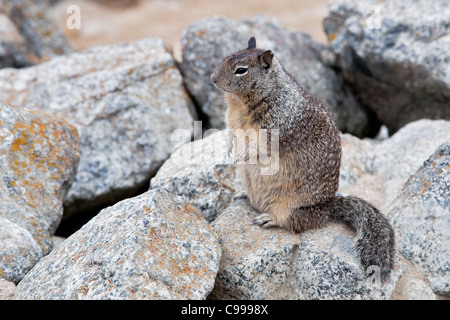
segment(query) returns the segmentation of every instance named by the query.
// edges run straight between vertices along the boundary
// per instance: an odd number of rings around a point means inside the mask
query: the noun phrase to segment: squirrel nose
[[[218,79],[217,73],[218,73],[216,69],[211,75],[211,81],[215,84],[217,84],[217,77]]]

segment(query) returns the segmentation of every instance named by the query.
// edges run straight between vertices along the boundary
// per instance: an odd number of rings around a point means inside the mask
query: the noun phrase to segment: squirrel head
[[[271,81],[274,70],[274,66],[273,53],[269,50],[256,49],[256,39],[252,36],[248,42],[248,48],[231,54],[225,58],[211,76],[212,82],[219,88],[227,92],[242,96],[250,97],[273,87]]]

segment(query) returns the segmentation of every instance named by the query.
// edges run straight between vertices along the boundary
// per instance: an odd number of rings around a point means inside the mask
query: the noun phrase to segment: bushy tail
[[[379,210],[364,200],[353,196],[335,196],[331,201],[331,219],[348,223],[356,230],[357,234],[355,247],[360,259],[361,264],[366,274],[379,271],[382,282],[387,280],[393,267],[395,254],[395,242],[393,229],[385,217],[381,214]]]

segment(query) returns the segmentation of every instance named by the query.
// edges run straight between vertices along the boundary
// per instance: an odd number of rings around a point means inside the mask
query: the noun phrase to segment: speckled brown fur
[[[239,165],[240,172],[250,204],[261,213],[255,220],[256,224],[266,227],[279,226],[294,232],[300,232],[325,226],[331,220],[345,221],[358,230],[356,248],[365,271],[371,265],[379,266],[383,280],[387,279],[392,268],[394,259],[394,236],[391,226],[378,210],[363,200],[355,197],[340,197],[335,195],[338,189],[341,152],[340,134],[330,111],[317,99],[304,90],[285,70],[270,50],[256,49],[256,39],[251,38],[247,49],[229,55],[211,76],[213,83],[224,91],[227,104],[226,121],[230,129],[254,130],[258,132],[262,129],[279,130],[279,147],[278,151],[279,167],[275,175],[261,175],[261,163],[244,163]],[[247,148],[244,153],[252,152]],[[248,154],[243,158],[248,160]]]

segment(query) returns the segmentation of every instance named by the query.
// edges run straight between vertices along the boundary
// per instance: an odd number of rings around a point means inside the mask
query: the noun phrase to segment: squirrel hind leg
[[[263,213],[257,216],[253,221],[253,223],[264,228],[277,227],[284,228],[291,232],[300,233],[312,229],[324,227],[329,221],[329,205],[326,203],[307,207],[300,207],[293,210],[288,208],[279,207],[270,211],[274,213]]]
[[[287,206],[283,201],[279,203],[274,203],[270,206],[259,212],[263,212],[254,219],[253,223],[260,226],[264,228],[278,227],[290,230],[290,218],[292,214],[292,209]]]

